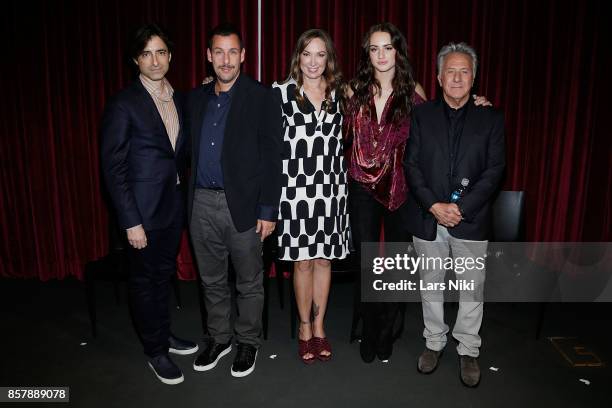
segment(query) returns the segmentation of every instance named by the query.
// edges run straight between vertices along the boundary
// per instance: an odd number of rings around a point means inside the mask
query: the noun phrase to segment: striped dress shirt
[[[141,74],[140,79],[143,85],[152,97],[163,122],[170,140],[173,149],[175,149],[177,139],[180,127],[178,115],[173,99],[173,95],[174,91],[168,80],[164,77],[161,81],[161,88],[155,82]]]

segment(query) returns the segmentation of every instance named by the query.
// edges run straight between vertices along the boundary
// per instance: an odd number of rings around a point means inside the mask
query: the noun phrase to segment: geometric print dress
[[[334,93],[332,93],[333,105],[328,113],[324,108],[318,113],[303,93],[307,108],[300,110],[295,97],[296,82],[291,80],[283,84],[273,83],[273,94],[282,108],[283,131],[282,176],[282,188],[277,226],[279,253],[279,260],[295,261],[319,258],[332,259],[343,259],[348,255],[349,233],[349,225],[347,199],[347,174],[342,143],[342,117]]]

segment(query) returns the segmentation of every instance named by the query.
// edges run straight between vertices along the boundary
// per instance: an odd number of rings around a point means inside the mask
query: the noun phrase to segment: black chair
[[[84,284],[86,300],[93,338],[97,337],[97,320],[95,288],[97,281],[104,281],[111,282],[113,285],[116,303],[118,306],[121,302],[120,297],[120,284],[127,281],[128,273],[127,244],[129,245],[124,233],[112,217],[109,217],[109,253],[105,256],[96,260],[87,262],[84,267]],[[175,274],[172,281],[177,307],[182,307],[181,297],[179,288],[177,275]]]
[[[263,280],[264,290],[264,305],[262,317],[263,335],[264,339],[267,340],[269,327],[269,302],[270,278],[269,274],[272,265],[274,265],[276,274],[275,278],[277,294],[279,302],[280,309],[284,310],[284,272],[288,270],[292,270],[292,262],[278,260],[278,245],[277,247],[278,238],[275,232],[264,241],[262,257],[263,255],[264,276]],[[297,311],[295,303],[295,298],[292,284],[289,284],[291,305],[290,312],[290,319],[297,318]],[[292,329],[291,333],[295,333],[295,321],[291,321]]]
[[[524,191],[501,191],[496,198],[493,205],[493,226],[492,237],[494,242],[520,242],[525,240],[525,222],[524,218],[525,204],[525,196]],[[546,303],[542,302],[538,304],[536,328],[536,339],[540,338],[546,310]]]
[[[492,219],[493,223],[492,230],[492,237],[494,242],[518,242],[524,240],[524,205],[525,207],[524,191],[500,191],[494,201],[492,207]]]
[[[263,252],[263,257],[264,275],[263,279],[264,291],[264,304],[262,320],[263,332],[264,341],[268,339],[269,319],[269,287],[270,277],[269,275],[271,267],[275,262],[278,256],[277,245],[277,239],[275,234],[271,234],[273,235],[264,241]],[[283,282],[284,278],[282,273],[276,268],[276,278],[279,300],[281,309],[284,309]]]

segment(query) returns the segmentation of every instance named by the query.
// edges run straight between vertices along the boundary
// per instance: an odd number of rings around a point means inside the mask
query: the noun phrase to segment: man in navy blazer
[[[160,381],[166,384],[177,384],[183,381],[182,372],[168,356],[169,352],[176,354],[192,354],[198,350],[197,344],[175,337],[170,331],[170,319],[168,304],[171,277],[176,271],[176,260],[185,219],[183,180],[186,156],[182,114],[183,104],[181,98],[172,88],[165,76],[169,68],[172,43],[164,32],[155,24],[142,26],[136,33],[132,45],[132,61],[138,66],[140,75],[132,84],[118,93],[107,103],[101,125],[101,157],[104,179],[121,227],[125,229],[130,246],[128,250],[130,265],[128,283],[130,303],[137,332],[143,344],[145,353],[149,358],[148,364]]]
[[[464,43],[456,44],[450,43],[442,48],[438,55],[438,80],[443,92],[443,98],[417,106],[412,115],[411,131],[404,162],[410,192],[407,204],[408,228],[413,234],[414,245],[418,255],[443,261],[445,266],[451,258],[459,281],[474,284],[461,291],[457,318],[452,334],[458,342],[457,350],[460,357],[460,378],[464,385],[472,387],[480,382],[480,371],[477,361],[481,340],[479,334],[483,313],[484,258],[486,254],[490,222],[490,203],[502,177],[505,166],[504,123],[502,114],[491,107],[477,106],[470,101],[470,92],[473,85],[477,66],[476,52]],[[421,286],[428,290],[421,290],[426,348],[418,360],[418,370],[428,375],[437,367],[439,357],[446,344],[449,328],[444,321],[443,296],[435,290],[429,291],[445,281],[445,269],[432,261],[432,267],[420,268]]]
[[[232,376],[243,377],[253,372],[262,332],[263,284],[262,241],[272,233],[277,219],[281,188],[281,145],[282,141],[280,108],[274,101],[270,90],[239,71],[246,53],[239,32],[233,25],[221,24],[210,33],[207,54],[215,72],[215,80],[192,91],[189,101],[190,136],[192,140],[191,178],[189,183],[188,214],[190,231],[203,288],[209,338],[203,351],[192,365],[196,371],[212,370],[221,358],[232,350],[232,337],[237,340],[237,351],[231,370]],[[231,292],[228,282],[228,256],[236,272],[237,308],[239,312],[231,327]]]

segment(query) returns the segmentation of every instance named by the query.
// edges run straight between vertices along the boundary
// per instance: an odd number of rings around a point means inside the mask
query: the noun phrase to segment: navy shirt
[[[219,96],[215,92],[215,87],[211,86],[209,92],[209,100],[201,129],[199,159],[197,167],[197,173],[196,186],[199,188],[224,188],[223,175],[221,165],[221,158],[227,118],[231,105],[233,90],[236,88],[233,85],[228,92],[219,92]]]
[[[196,188],[203,188],[224,189],[224,183],[221,162],[222,151],[227,119],[231,106],[233,96],[237,81],[229,91],[216,94],[213,85],[209,91],[209,100],[203,120],[200,137],[200,147],[196,178]],[[259,204],[257,210],[258,218],[263,220],[272,221],[276,221],[278,216],[278,207]]]

